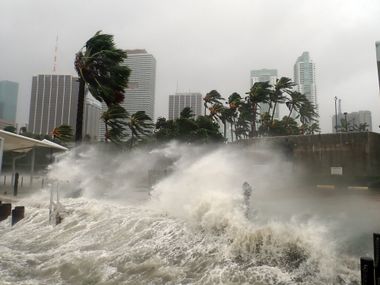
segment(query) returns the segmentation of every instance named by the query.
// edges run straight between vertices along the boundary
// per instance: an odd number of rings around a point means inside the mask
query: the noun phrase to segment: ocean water
[[[26,207],[25,218],[11,228],[9,220],[0,222],[0,284],[258,284],[359,284],[359,256],[370,253],[371,240],[362,237],[378,229],[375,218],[378,213],[376,201],[371,204],[366,197],[352,195],[348,198],[338,193],[312,193],[307,189],[295,189],[290,178],[291,167],[271,152],[242,152],[229,147],[214,149],[196,148],[173,143],[156,150],[142,151],[115,156],[95,149],[66,155],[49,170],[50,185],[16,202]],[[59,225],[49,224],[49,187],[59,188],[63,220]],[[247,218],[241,187],[242,181],[248,181],[254,189],[249,206]],[[366,222],[356,217],[349,203],[358,206],[366,204],[366,210],[356,210],[374,216]],[[147,174],[151,169],[162,170],[163,175],[155,180],[151,188],[146,182],[150,179]],[[282,175],[272,175],[283,168]]]

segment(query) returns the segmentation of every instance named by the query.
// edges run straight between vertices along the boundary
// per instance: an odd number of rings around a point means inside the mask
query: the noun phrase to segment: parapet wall
[[[369,132],[351,132],[347,133],[290,136],[257,138],[247,141],[243,143],[261,143],[270,144],[283,151],[287,158],[293,162],[294,170],[297,174],[311,176],[339,176],[343,178],[364,177],[380,177],[380,134]]]

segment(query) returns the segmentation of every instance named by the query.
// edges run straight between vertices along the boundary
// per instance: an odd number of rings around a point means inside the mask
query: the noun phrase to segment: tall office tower
[[[84,113],[83,130],[83,137],[88,139],[91,141],[97,141],[100,139],[99,128],[101,121],[100,119],[102,114],[102,103],[97,100],[89,93],[87,93],[85,99]]]
[[[269,81],[269,83],[273,86],[275,85],[278,77],[277,70],[275,69],[262,69],[258,70],[252,70],[251,73],[250,79],[251,87],[257,82],[265,82]],[[269,108],[269,104],[260,104],[261,111],[259,112],[263,113],[268,112]],[[279,119],[279,106],[277,105],[274,116],[277,119]]]
[[[50,134],[54,128],[63,125],[67,125],[71,126],[75,135],[79,85],[78,78],[68,75],[38,75],[33,77],[32,82],[31,98],[29,118],[28,131],[37,134]],[[99,136],[99,125],[101,113],[101,104],[87,92],[85,100],[83,123],[83,136],[89,135],[91,140],[97,140]]]
[[[336,132],[344,132],[348,131],[352,132],[357,131],[372,131],[372,121],[371,112],[369,111],[359,111],[357,112],[345,113],[339,112],[337,118],[337,122],[335,114],[332,119],[332,129],[334,134],[335,132],[335,124],[337,124],[337,127],[338,131]]]
[[[303,52],[301,56],[297,58],[297,60],[294,66],[294,82],[296,83],[296,87],[297,91],[301,93],[306,95],[307,99],[316,106],[317,111],[318,113],[318,107],[315,76],[315,64],[311,60],[308,52]]]
[[[379,89],[380,87],[380,41],[377,41],[376,44],[376,53],[377,61],[378,75]]]
[[[134,50],[127,50],[127,58],[125,63],[131,70],[128,83],[128,87],[125,91],[125,97],[124,101],[121,105],[127,110],[130,115],[135,113],[138,111],[143,111],[154,121],[155,87],[156,59],[144,49],[136,49]],[[99,129],[99,140],[104,141],[105,125],[101,121]],[[107,111],[107,106],[102,103],[102,112]]]
[[[79,83],[76,77],[69,75],[39,75],[33,76],[32,83],[31,98],[29,118],[28,131],[37,134],[48,134],[56,127],[64,124],[72,127],[75,133],[76,118],[78,97]]]
[[[190,93],[177,93],[174,95],[169,95],[169,120],[173,120],[179,118],[180,116],[181,111],[186,107],[190,107],[195,117],[202,115],[202,94],[200,93],[192,93],[188,92]]]
[[[17,103],[18,91],[19,86],[18,83],[10,81],[0,81],[0,125],[3,127],[9,125],[15,126],[16,122]]]
[[[135,50],[127,50],[127,58],[125,62],[127,66],[131,69],[131,73],[129,79],[128,87],[125,91],[125,98],[122,104],[125,109],[131,114],[132,114],[138,111],[143,111],[154,120],[155,87],[156,61],[154,57],[145,50],[141,49],[137,49]]]

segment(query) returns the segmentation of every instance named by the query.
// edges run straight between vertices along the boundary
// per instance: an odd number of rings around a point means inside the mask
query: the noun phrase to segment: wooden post
[[[374,261],[375,279],[375,283],[376,285],[380,285],[380,233],[374,233],[373,236],[374,255]]]
[[[11,222],[12,226],[24,218],[25,208],[24,206],[16,206],[12,211],[12,220]]]
[[[365,257],[361,257],[363,258],[360,258],[361,278],[361,285],[375,285],[374,280],[374,262],[372,258]]]
[[[17,196],[18,192],[18,187],[19,177],[19,173],[17,173],[19,172],[15,173],[14,182],[14,190],[13,192],[14,196]]]
[[[8,217],[11,213],[11,204],[9,203],[2,203],[0,206],[0,221],[2,221],[8,218]]]

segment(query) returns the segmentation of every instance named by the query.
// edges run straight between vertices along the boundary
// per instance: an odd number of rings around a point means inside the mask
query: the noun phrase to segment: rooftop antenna
[[[176,86],[176,93],[178,93],[178,81],[177,79]]]
[[[58,44],[58,35],[57,33],[56,40],[56,41],[54,53],[53,69],[53,73],[56,73],[57,60]]]

